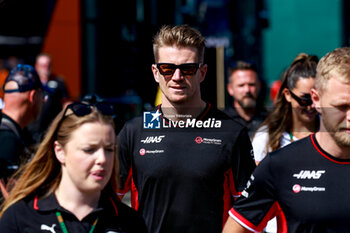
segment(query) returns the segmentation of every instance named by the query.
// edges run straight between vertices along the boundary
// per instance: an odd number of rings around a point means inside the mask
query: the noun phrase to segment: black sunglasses
[[[291,93],[292,98],[296,100],[300,106],[310,106],[313,102],[311,98],[311,95],[309,94],[304,95],[303,97],[299,97],[296,95],[290,90],[289,89],[290,95]]]
[[[170,63],[157,63],[156,65],[160,73],[161,74],[166,77],[168,78],[173,76],[174,72],[179,68],[182,75],[185,76],[191,76],[195,74],[200,66],[202,65],[198,63],[187,63],[178,65]]]
[[[90,114],[93,110],[93,108],[95,108],[103,115],[109,115],[113,117],[114,115],[114,111],[113,106],[105,103],[99,103],[99,102],[92,104],[88,104],[81,102],[76,102],[69,104],[65,109],[63,114],[62,117],[57,125],[56,131],[55,134],[56,134],[61,125],[63,121],[68,115],[66,115],[69,108],[73,113],[73,114],[79,117],[81,117]]]
[[[75,115],[79,117],[84,116],[90,114],[93,110],[93,108],[96,108],[101,114],[106,115],[113,115],[114,113],[113,106],[105,103],[100,103],[88,104],[80,102],[75,102],[71,104],[70,104],[67,106],[63,115],[64,116],[65,116],[68,109],[72,110],[72,111]]]

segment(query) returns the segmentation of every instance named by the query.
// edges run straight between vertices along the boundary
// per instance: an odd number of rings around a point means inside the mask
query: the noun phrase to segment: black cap
[[[18,64],[9,74],[6,79],[3,86],[4,92],[5,93],[20,92],[24,92],[35,89],[43,89],[42,82],[41,84],[40,78],[33,66],[28,65],[24,64]],[[15,81],[18,85],[18,89],[15,89],[5,90],[6,84],[11,81]]]

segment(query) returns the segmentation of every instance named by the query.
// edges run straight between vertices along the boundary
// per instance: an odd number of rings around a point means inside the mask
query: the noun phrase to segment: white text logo
[[[149,136],[145,139],[141,140],[141,142],[145,144],[154,143],[160,143],[165,136],[166,135],[163,135],[159,136]]]
[[[293,185],[292,189],[294,193],[305,192],[322,192],[326,191],[326,188],[324,187],[319,187],[313,186],[315,187],[310,187],[302,186],[298,184],[294,184],[296,185]]]
[[[54,229],[56,225],[57,224],[54,224],[50,227],[44,224],[41,225],[41,230],[49,231],[53,233],[55,233],[55,229]]]
[[[177,128],[175,127],[182,128],[220,128],[222,122],[219,120],[214,119],[216,118],[210,118],[204,121],[195,119],[188,119],[185,121],[186,120],[172,121],[170,120],[169,122],[163,121],[163,128]]]
[[[222,141],[221,139],[209,138],[203,138],[199,136],[195,138],[195,142],[198,144],[204,143],[207,144],[212,144],[221,145]]]
[[[325,170],[317,170],[319,171],[311,170],[313,171],[307,170],[301,170],[298,174],[294,174],[293,177],[296,177],[298,179],[320,179],[320,178],[325,172]]]

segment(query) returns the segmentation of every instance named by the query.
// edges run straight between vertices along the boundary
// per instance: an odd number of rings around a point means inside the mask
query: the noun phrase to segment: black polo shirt
[[[246,190],[244,191],[231,210],[230,215],[243,226],[255,232],[259,232],[263,230],[268,220],[275,215],[279,214],[278,218],[278,232],[299,233],[328,233],[339,232],[343,233],[350,232],[349,221],[350,223],[350,200],[349,196],[350,190],[350,159],[338,159],[329,154],[321,148],[314,134],[309,137],[300,140],[270,154],[261,162],[254,172]],[[278,214],[280,209],[284,212]]]
[[[247,121],[240,116],[235,108],[231,107],[227,109],[226,108],[225,113],[233,119],[237,121],[243,125],[248,128],[248,132],[250,137],[252,138],[252,137],[256,131],[261,125],[267,116],[267,112],[263,110],[259,111],[257,110],[256,114],[253,116],[251,120]]]
[[[32,151],[31,147],[34,143],[30,134],[26,129],[22,129],[12,118],[3,113],[2,121],[6,120],[12,129],[5,125],[0,127],[0,178],[7,178],[12,174],[16,167],[18,168],[20,164],[25,162],[31,155]]]
[[[70,212],[59,205],[54,194],[51,194],[47,197],[42,199],[34,198],[22,200],[14,204],[7,209],[0,220],[0,233],[18,233],[23,232],[28,233],[49,232],[61,233],[62,230],[55,212],[60,212],[69,233],[82,233],[89,232],[95,220],[98,218],[98,221],[94,233],[110,232],[141,233],[147,232],[142,218],[133,210],[131,208],[111,197],[106,195],[101,196],[98,207],[80,221]]]
[[[161,120],[161,127],[152,129],[145,127],[147,118],[138,117],[126,123],[119,135],[118,144],[120,163],[121,186],[124,192],[132,188],[132,204],[143,216],[149,231],[153,233],[176,233],[180,232],[193,233],[201,233],[205,232],[218,233],[222,231],[223,220],[227,220],[227,213],[232,204],[232,196],[239,196],[256,165],[252,158],[252,148],[246,129],[240,124],[231,119],[227,115],[208,104],[200,116],[195,119],[188,119],[184,121],[172,122],[162,115],[157,118]],[[149,112],[145,112],[143,116],[148,116]],[[155,114],[150,119],[159,115]]]

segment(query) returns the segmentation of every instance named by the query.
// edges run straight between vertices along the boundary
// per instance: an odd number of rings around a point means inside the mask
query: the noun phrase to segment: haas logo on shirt
[[[141,140],[141,142],[145,144],[152,143],[160,143],[165,136],[166,135],[163,135],[159,136],[149,136],[145,139]]]
[[[311,170],[313,171],[307,170],[301,170],[299,173],[295,174],[293,174],[293,177],[296,177],[298,179],[320,179],[320,178],[325,172],[325,170],[317,170],[319,171]]]

